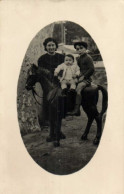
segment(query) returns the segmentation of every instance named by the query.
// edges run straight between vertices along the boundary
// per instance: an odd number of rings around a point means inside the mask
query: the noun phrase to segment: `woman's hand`
[[[57,72],[54,72],[54,76],[57,76]]]

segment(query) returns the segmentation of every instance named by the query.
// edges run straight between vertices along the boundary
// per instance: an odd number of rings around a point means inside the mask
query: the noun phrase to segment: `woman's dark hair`
[[[70,54],[66,54],[68,55],[65,55],[66,58],[66,56],[72,58],[74,62],[74,56]]]
[[[45,40],[43,43],[45,51],[47,51],[46,47],[48,42],[52,42],[51,41],[55,43],[56,47],[56,51],[58,47],[58,45],[57,41],[53,38],[50,37],[46,39]]]

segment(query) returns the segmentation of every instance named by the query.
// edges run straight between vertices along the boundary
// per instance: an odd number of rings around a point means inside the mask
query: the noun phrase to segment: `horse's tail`
[[[99,89],[102,93],[102,97],[103,95],[102,100],[102,109],[100,113],[102,115],[106,112],[108,105],[108,93],[105,87],[104,87],[100,85],[98,85],[98,91]]]

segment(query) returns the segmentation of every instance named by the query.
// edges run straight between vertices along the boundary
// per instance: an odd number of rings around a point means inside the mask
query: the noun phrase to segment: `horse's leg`
[[[61,126],[62,120],[61,116],[62,115],[58,116],[56,123],[56,127],[55,128],[56,132],[55,137],[56,137],[54,143],[55,148],[56,147],[60,146],[61,132]]]
[[[63,98],[60,96],[58,96],[57,100],[56,115],[56,125],[55,129],[56,139],[54,143],[55,148],[56,147],[60,146],[60,139],[65,139],[65,135],[61,132],[61,126],[63,114]]]
[[[61,122],[62,118],[65,118],[67,105],[67,101],[66,97],[60,96],[58,96],[57,103],[57,108],[56,112],[57,112],[56,118],[58,129],[59,130],[60,130],[59,134],[60,132],[59,136],[60,134],[60,139],[65,139],[66,138],[65,134],[61,131]]]
[[[61,140],[59,139],[65,139],[66,137],[65,136],[61,131],[61,120],[62,120],[59,116],[57,122],[54,117],[54,116],[50,118],[50,133],[46,140],[48,142],[56,141],[55,142],[54,144],[56,147],[60,145],[59,141]]]
[[[102,115],[101,115],[98,113],[95,117],[95,118],[97,125],[97,133],[95,138],[93,142],[95,144],[93,145],[98,145],[101,137],[102,131]]]
[[[65,96],[63,96],[59,98],[60,108],[60,114],[59,112],[60,116],[57,118],[60,120],[63,118],[65,118],[67,109],[67,97]],[[65,134],[61,131],[61,127],[60,130],[60,139],[65,139],[66,138]],[[60,123],[60,125],[61,125],[61,124]]]
[[[51,142],[55,140],[55,131],[54,133],[55,125],[55,119],[54,108],[53,110],[52,105],[49,105],[49,119],[50,131],[49,135],[46,139],[47,142]]]
[[[50,121],[50,131],[49,135],[46,139],[47,142],[51,142],[55,140],[55,135],[54,131],[55,125],[55,121],[51,119],[50,119],[49,123]]]
[[[95,104],[89,105],[85,106],[87,105],[82,104],[82,106],[88,117],[88,120],[86,128],[83,135],[82,135],[81,139],[83,140],[87,140],[87,137],[92,123],[94,119],[94,117],[95,119],[98,114],[97,108]]]
[[[86,128],[81,138],[83,140],[87,140],[87,137],[89,133],[90,128],[94,119],[94,116],[93,118],[90,114],[90,116],[88,116],[88,120]]]

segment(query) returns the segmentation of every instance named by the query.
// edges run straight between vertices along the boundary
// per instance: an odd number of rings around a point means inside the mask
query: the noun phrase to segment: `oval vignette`
[[[49,65],[51,58],[49,60],[49,53],[45,51],[43,43],[46,38],[51,37],[55,39],[58,44],[58,48],[56,48],[56,53],[59,53],[58,58],[53,57],[55,61],[53,65],[51,61],[51,67],[56,67],[62,63],[60,59],[62,55],[66,54],[70,54],[74,56],[75,60],[74,62],[76,63],[78,55],[74,47],[74,43],[82,41],[87,43],[88,47],[86,50],[88,56],[92,57],[95,71],[91,77],[92,79],[93,91],[97,91],[95,92],[90,97],[88,96],[86,100],[92,101],[93,98],[98,99],[97,108],[99,113],[103,110],[104,113],[101,118],[102,122],[102,128],[101,132],[103,132],[106,117],[107,101],[107,79],[106,72],[101,54],[96,44],[92,38],[84,28],[77,24],[73,22],[69,21],[59,21],[51,24],[40,30],[33,39],[27,49],[21,68],[18,82],[17,95],[17,104],[18,118],[21,136],[25,146],[28,152],[35,162],[44,169],[49,172],[54,174],[61,175],[67,175],[78,171],[84,167],[91,159],[94,155],[97,149],[99,144],[95,145],[94,140],[96,136],[97,132],[97,123],[100,129],[101,126],[99,122],[98,117],[94,118],[87,137],[81,138],[84,133],[87,123],[88,118],[86,113],[82,107],[80,108],[81,114],[80,116],[67,116],[62,119],[61,129],[63,134],[67,137],[60,140],[60,146],[55,146],[55,140],[50,142],[46,141],[50,133],[50,129],[48,120],[45,115],[49,114],[48,109],[49,106],[46,103],[45,87],[49,88],[45,82],[41,83],[36,81],[35,88],[35,99],[33,96],[31,90],[27,90],[25,87],[27,80],[28,74],[32,64],[39,65],[38,60],[41,56],[45,55],[46,64],[48,63],[48,68],[45,64],[44,67],[49,69]],[[90,87],[87,91],[87,96],[91,90]],[[90,113],[93,112],[90,104]],[[47,81],[50,79],[46,76]],[[96,94],[98,91],[98,97]],[[43,73],[41,76],[44,77]],[[55,128],[54,133],[56,134]]]

